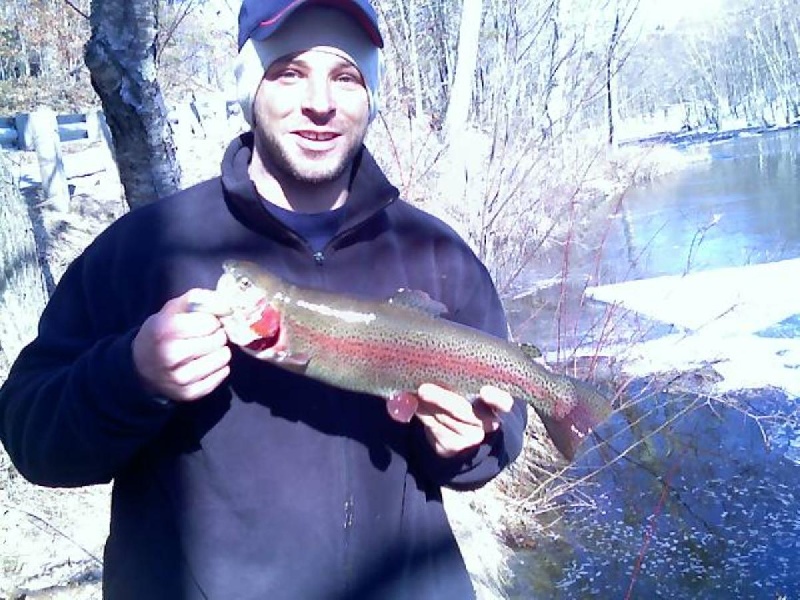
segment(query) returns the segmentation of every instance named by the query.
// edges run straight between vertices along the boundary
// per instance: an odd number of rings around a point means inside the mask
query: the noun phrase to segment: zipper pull
[[[318,252],[314,252],[313,257],[314,262],[319,266],[322,266],[325,261],[325,256],[323,252],[321,251],[316,251]]]

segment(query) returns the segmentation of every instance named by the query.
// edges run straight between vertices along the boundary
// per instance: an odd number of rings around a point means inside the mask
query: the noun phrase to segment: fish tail
[[[611,403],[594,387],[582,381],[568,377],[575,393],[571,408],[565,415],[558,417],[546,413],[538,408],[536,410],[556,448],[567,460],[572,461],[582,441],[591,433],[592,429],[607,418],[611,411]]]

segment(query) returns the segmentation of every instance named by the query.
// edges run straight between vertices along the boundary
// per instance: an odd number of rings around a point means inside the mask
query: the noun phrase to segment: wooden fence
[[[169,109],[169,120],[175,126],[195,132],[202,131],[204,121],[210,118],[231,119],[239,112],[238,102],[230,100],[219,100],[215,101],[195,101],[172,105]],[[105,125],[102,111],[96,109],[82,113],[60,114],[56,115],[57,129],[60,142],[64,143],[78,140],[103,141],[105,134],[104,129]],[[0,117],[0,149],[34,151],[32,118],[35,113],[24,113],[14,116]]]
[[[94,110],[84,113],[56,115],[57,130],[60,142],[67,142],[79,140],[99,141],[103,139],[102,129],[105,125],[102,111]],[[30,151],[34,150],[34,137],[35,113],[25,113],[10,117],[0,117],[0,147],[7,149],[16,149]]]
[[[101,110],[94,110],[84,113],[57,115],[51,108],[40,108],[34,112],[8,117],[0,117],[0,148],[35,151],[38,159],[43,196],[55,208],[64,212],[69,210],[70,195],[61,147],[63,143],[80,140],[103,143],[107,150],[104,154],[109,158],[107,167],[115,169],[111,135]],[[211,119],[222,119],[226,122],[237,114],[238,105],[233,101],[218,100],[213,102],[194,102],[172,106],[167,117],[175,130],[188,135],[205,135],[204,121]]]

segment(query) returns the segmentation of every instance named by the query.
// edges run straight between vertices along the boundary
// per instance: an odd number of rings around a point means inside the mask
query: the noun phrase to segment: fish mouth
[[[280,332],[278,329],[272,336],[258,338],[243,346],[244,348],[253,352],[259,354],[268,350],[273,349],[277,346],[280,336]]]

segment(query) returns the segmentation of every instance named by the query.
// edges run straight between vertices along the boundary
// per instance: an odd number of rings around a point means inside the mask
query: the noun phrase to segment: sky
[[[721,15],[726,5],[731,6],[731,0],[639,0],[639,11],[647,27],[656,27],[660,25],[668,29],[673,27],[681,20],[693,22],[699,22],[711,20]]]

